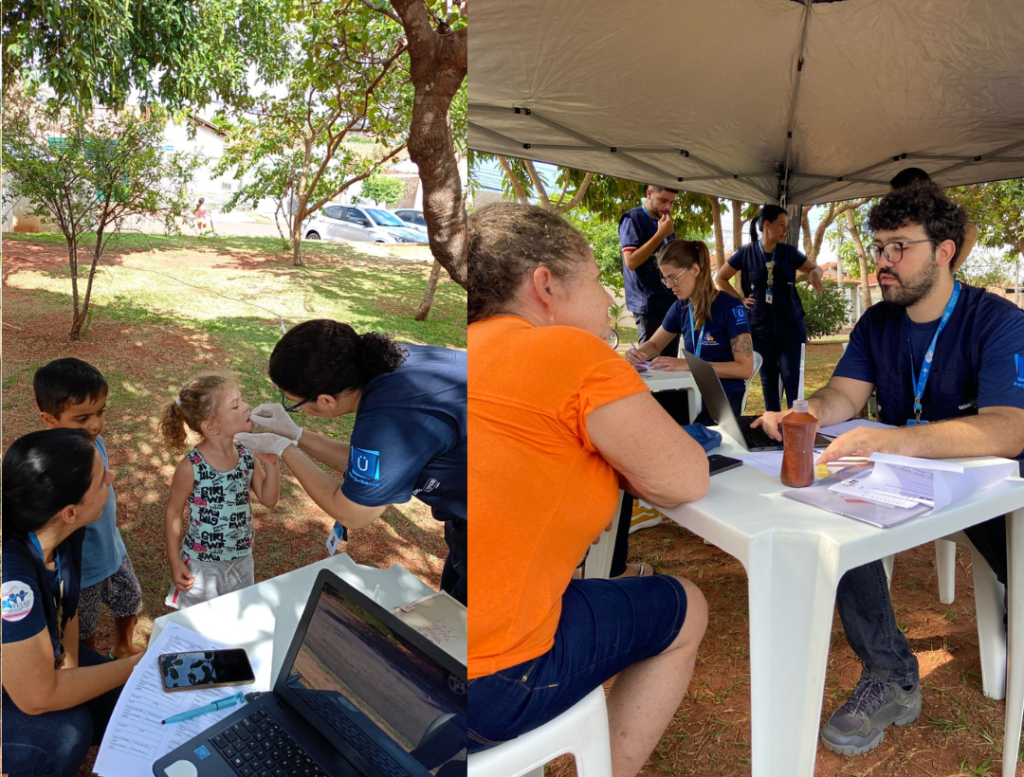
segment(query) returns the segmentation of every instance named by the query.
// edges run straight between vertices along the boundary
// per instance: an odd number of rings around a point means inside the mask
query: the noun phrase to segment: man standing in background
[[[647,189],[645,201],[641,206],[628,211],[620,218],[619,233],[623,262],[626,306],[635,319],[639,344],[643,344],[658,330],[668,310],[675,301],[675,295],[663,284],[655,256],[660,248],[675,237],[671,212],[679,191],[651,185]],[[678,355],[679,338],[675,337],[662,351],[662,355],[674,357]]]

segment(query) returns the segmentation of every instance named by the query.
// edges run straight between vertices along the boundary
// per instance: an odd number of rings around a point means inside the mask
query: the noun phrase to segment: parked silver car
[[[427,226],[424,215],[422,210],[414,209],[399,209],[392,212],[408,226],[408,227],[427,234]]]
[[[427,243],[426,235],[411,228],[392,213],[382,209],[359,206],[328,205],[322,208],[313,218],[306,227],[304,237],[311,240],[333,240],[358,241],[382,243]]]

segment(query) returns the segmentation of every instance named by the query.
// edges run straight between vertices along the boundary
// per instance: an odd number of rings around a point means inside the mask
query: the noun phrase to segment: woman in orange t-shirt
[[[704,598],[692,582],[671,576],[573,580],[575,566],[612,517],[621,478],[635,494],[663,508],[702,497],[708,486],[708,465],[703,451],[655,401],[630,364],[608,347],[610,296],[599,281],[599,270],[585,238],[563,219],[540,208],[499,202],[476,211],[469,217],[469,418],[468,497],[473,526],[468,535],[470,753],[507,740],[550,721],[613,676],[618,675],[608,699],[614,775],[624,777],[638,773],[676,711],[687,688],[708,615]]]

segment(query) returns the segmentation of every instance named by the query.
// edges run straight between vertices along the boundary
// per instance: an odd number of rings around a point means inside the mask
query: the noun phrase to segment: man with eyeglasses
[[[638,343],[643,344],[657,332],[666,314],[675,301],[674,293],[663,285],[655,256],[662,247],[675,238],[672,210],[679,191],[650,184],[647,188],[643,204],[624,213],[619,221],[619,233],[623,262],[626,307],[633,315],[637,329]],[[679,339],[677,335],[662,349],[661,355],[674,357],[678,355]]]
[[[810,411],[823,427],[854,418],[877,388],[880,420],[898,429],[858,428],[837,437],[820,458],[820,464],[848,455],[865,456],[877,451],[928,458],[1000,456],[1024,461],[1024,312],[1005,299],[955,281],[952,264],[964,242],[964,213],[932,185],[917,185],[887,195],[868,215],[874,240],[870,248],[884,300],[870,308],[857,323],[848,346],[828,384],[809,399]],[[896,622],[881,560],[846,572],[835,595],[848,642],[863,664],[861,679],[853,693],[821,729],[826,748],[847,755],[869,751],[880,744],[888,724],[906,725],[916,720],[922,710],[918,663]],[[969,528],[965,532],[1005,586],[1007,579],[1005,516]],[[758,423],[777,440],[783,413],[766,413]]]

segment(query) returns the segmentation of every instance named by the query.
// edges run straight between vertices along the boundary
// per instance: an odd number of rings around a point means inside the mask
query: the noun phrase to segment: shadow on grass
[[[116,265],[121,263],[121,257],[133,254],[163,251],[193,251],[214,253],[237,260],[239,253],[260,254],[292,267],[292,251],[277,237],[240,237],[231,236],[202,238],[186,235],[159,235],[135,232],[128,232],[112,235],[101,260],[103,264]],[[390,250],[389,257],[382,257],[375,253],[360,250],[358,243],[341,243],[302,240],[303,258],[319,260],[339,260],[378,262],[382,260],[407,261],[415,260],[420,267],[429,272],[428,257],[414,255],[400,247]],[[61,233],[3,233],[3,239],[26,244],[36,243],[66,248],[66,240]],[[84,250],[91,252],[95,244],[95,233],[88,233],[83,236],[80,244]]]
[[[157,438],[156,417],[180,386],[197,372],[214,368],[236,370],[245,396],[252,403],[278,400],[264,372],[270,352],[280,335],[277,328],[258,318],[229,318],[195,322],[152,312],[124,302],[96,306],[82,342],[70,343],[66,338],[70,303],[65,295],[44,291],[6,288],[4,296],[5,335],[3,362],[4,445],[40,426],[32,390],[32,375],[40,365],[58,357],[75,356],[93,364],[104,373],[109,385],[107,424],[103,434],[109,451],[118,503],[118,523],[144,592],[144,606],[136,638],[143,642],[155,618],[167,612],[163,602],[170,586],[163,527],[168,484],[180,456],[165,449]],[[257,579],[265,579],[326,557],[324,544],[333,521],[314,504],[286,469],[280,504],[272,510],[253,503]],[[356,562],[383,568],[400,563],[436,590],[445,550],[442,525],[433,521],[424,506],[415,501],[388,510],[382,520],[354,534],[345,549]],[[303,418],[303,425],[338,439],[347,439],[352,427],[352,418],[338,420]],[[100,631],[100,645],[112,643],[109,619],[106,613]]]

